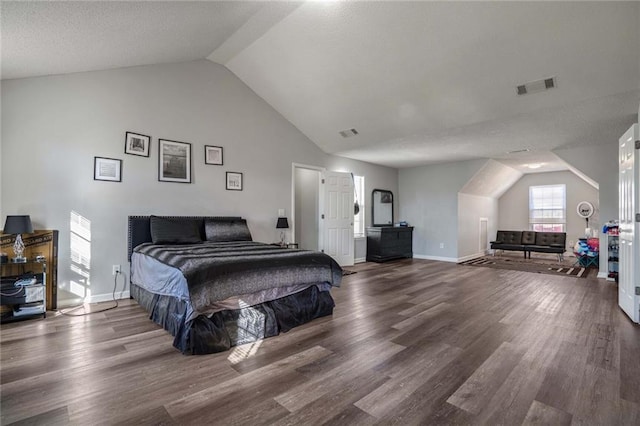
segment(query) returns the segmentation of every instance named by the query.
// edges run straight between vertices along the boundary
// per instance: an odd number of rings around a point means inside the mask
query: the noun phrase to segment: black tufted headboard
[[[131,256],[134,248],[143,243],[152,241],[150,226],[150,220],[151,216],[128,216],[128,260],[131,261]],[[206,219],[219,221],[223,222],[237,220],[241,219],[241,217],[215,216],[156,216],[159,217],[175,220],[194,221],[198,222],[198,224],[202,238],[205,239],[205,232],[204,223]]]

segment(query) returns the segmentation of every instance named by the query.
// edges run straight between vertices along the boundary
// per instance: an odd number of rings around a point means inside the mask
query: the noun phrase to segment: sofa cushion
[[[536,240],[536,232],[534,231],[523,231],[522,238],[522,244],[525,245],[531,245],[535,244]]]
[[[491,246],[492,249],[505,250],[513,250],[518,251],[525,250],[525,246],[518,244],[500,244],[492,243]]]
[[[566,233],[562,232],[537,232],[536,235],[535,246],[548,246],[555,245],[565,247],[566,243]]]
[[[554,253],[561,254],[565,252],[566,250],[564,246],[562,245],[551,245],[547,246],[531,245],[527,245],[524,250],[543,253]]]
[[[502,244],[517,245],[521,245],[522,241],[522,231],[502,231],[498,230],[497,235],[495,243]]]

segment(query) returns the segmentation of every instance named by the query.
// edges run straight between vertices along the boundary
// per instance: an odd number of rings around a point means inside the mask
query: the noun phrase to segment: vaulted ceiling
[[[150,2],[1,2],[2,79],[9,79],[208,58],[227,67],[318,146],[330,153],[398,168],[478,158],[493,158],[522,172],[532,172],[523,164],[544,163],[537,171],[564,170],[568,166],[551,152],[558,148],[614,142],[636,120],[640,101],[640,3],[636,2]],[[518,97],[516,85],[551,77],[556,78],[557,88]],[[355,128],[358,134],[344,139],[338,132]]]

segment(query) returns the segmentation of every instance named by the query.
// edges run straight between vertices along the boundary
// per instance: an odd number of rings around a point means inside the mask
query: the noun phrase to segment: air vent
[[[555,76],[550,78],[530,82],[520,85],[516,86],[517,94],[522,95],[536,93],[548,90],[556,87]]]
[[[528,152],[531,150],[529,149],[521,149],[519,150],[507,151],[507,154],[512,154]]]
[[[352,137],[358,135],[358,131],[356,129],[352,128],[353,129],[344,130],[339,132],[339,133],[343,138],[347,138]]]

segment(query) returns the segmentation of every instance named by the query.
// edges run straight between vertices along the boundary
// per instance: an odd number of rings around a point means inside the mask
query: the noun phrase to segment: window
[[[357,201],[359,206],[359,212],[354,218],[354,237],[364,237],[365,233],[365,211],[364,204],[365,206],[364,187],[364,176],[354,176],[354,193],[355,201]]]
[[[546,232],[565,232],[566,220],[566,186],[563,184],[559,185],[529,186],[529,216],[530,230]]]

